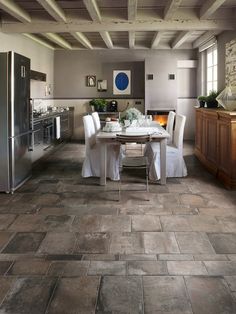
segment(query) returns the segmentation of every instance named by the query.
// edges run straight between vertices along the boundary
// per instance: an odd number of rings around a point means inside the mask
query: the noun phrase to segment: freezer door
[[[11,70],[11,115],[12,119],[11,124],[11,136],[16,136],[24,133],[29,131],[30,127],[30,59],[13,52],[11,52],[11,61],[12,65]]]
[[[31,175],[31,168],[32,170],[31,161],[31,154],[29,151],[29,149],[30,133],[19,136],[10,139],[11,163],[12,167],[11,168],[11,180],[12,192]]]
[[[9,191],[10,183],[9,184],[10,179],[9,174],[9,150],[8,135],[9,137],[8,130],[8,86],[8,57],[7,53],[0,53],[0,191]]]

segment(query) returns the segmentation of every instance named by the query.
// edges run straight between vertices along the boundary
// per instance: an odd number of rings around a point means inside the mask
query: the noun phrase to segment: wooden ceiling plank
[[[68,42],[63,38],[57,34],[53,33],[47,33],[43,34],[44,36],[55,43],[63,48],[70,49],[71,51],[72,47],[69,42]]]
[[[66,16],[63,10],[57,3],[55,0],[37,0],[40,5],[42,5],[42,6],[55,20],[59,22],[66,22]]]
[[[113,43],[109,33],[107,32],[109,31],[101,31],[100,34],[107,47],[110,49],[113,49]]]
[[[12,0],[0,0],[0,8],[2,9],[12,16],[24,23],[29,23],[31,22],[31,18],[29,14],[16,3]]]
[[[135,45],[135,31],[129,31],[129,47],[130,49],[134,49]]]
[[[79,32],[71,32],[70,34],[84,46],[89,49],[93,49],[93,47],[91,43],[88,39],[83,33]]]
[[[46,47],[50,49],[55,50],[55,48],[51,45],[42,39],[32,34],[25,33],[21,34],[28,38]]]
[[[163,32],[159,32],[161,31],[157,32],[156,32],[154,36],[152,41],[151,48],[153,49],[157,48],[157,47],[159,44],[163,34]]]
[[[92,20],[97,22],[101,22],[101,14],[98,6],[96,0],[83,0],[84,4],[85,5],[87,10],[89,13]]]
[[[168,20],[172,18],[174,13],[176,12],[180,5],[182,1],[183,0],[169,0],[166,5],[164,11],[164,20]]]
[[[192,32],[190,31],[184,31],[180,33],[173,42],[171,46],[173,50],[174,49],[175,49],[179,47],[191,36]]]
[[[138,0],[128,0],[128,20],[130,21],[134,21],[136,20],[137,12],[137,8]]]
[[[203,5],[200,10],[200,19],[206,19],[212,15],[226,0],[207,0]]]
[[[147,21],[139,20],[134,23],[130,23],[129,21],[116,22],[112,21],[102,22],[94,22],[92,23],[87,21],[77,20],[66,24],[61,22],[39,22],[35,21],[29,24],[15,23],[2,23],[0,26],[0,31],[7,33],[40,33],[53,32],[57,33],[64,32],[74,32],[78,31],[83,32],[91,32],[98,31],[96,32],[107,31],[109,32],[114,31],[162,31],[185,31],[190,30],[192,31],[197,30],[201,31],[212,30],[236,30],[236,20],[229,19],[227,20],[201,20],[197,19],[193,20],[177,20],[165,21],[161,20],[149,20]]]

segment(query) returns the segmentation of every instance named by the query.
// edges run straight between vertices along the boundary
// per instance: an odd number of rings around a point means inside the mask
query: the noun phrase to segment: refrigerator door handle
[[[26,73],[25,66],[21,66],[21,77],[24,78],[26,77]]]
[[[30,143],[28,149],[28,151],[34,151],[34,135],[35,131],[30,131],[32,132],[29,132],[30,139]]]
[[[24,77],[24,66],[21,66],[21,77]]]

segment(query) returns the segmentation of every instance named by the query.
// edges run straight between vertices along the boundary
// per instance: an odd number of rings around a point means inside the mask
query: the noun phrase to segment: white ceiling
[[[7,33],[22,33],[34,40],[55,49],[184,49],[195,48],[203,42],[225,30],[236,30],[236,0],[66,0],[0,0],[0,14],[1,22],[0,31]]]

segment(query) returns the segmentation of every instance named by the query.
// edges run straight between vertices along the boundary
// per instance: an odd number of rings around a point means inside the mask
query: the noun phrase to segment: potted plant
[[[206,102],[206,96],[200,96],[198,97],[199,105],[200,107],[204,107]]]
[[[217,92],[213,90],[212,90],[206,98],[207,108],[214,108],[218,107],[218,100],[217,102],[216,98],[219,94],[219,92]]]
[[[93,107],[95,111],[101,112],[105,112],[107,107],[107,101],[104,99],[92,99],[89,103],[91,107]]]

